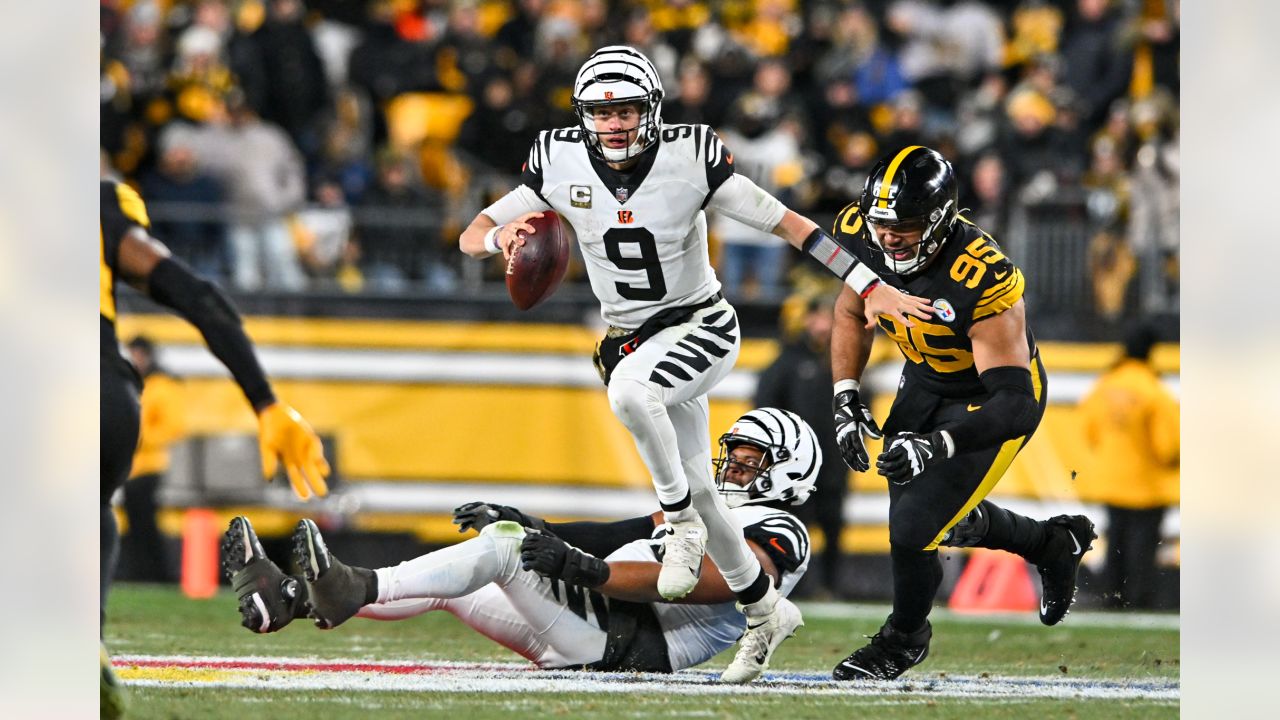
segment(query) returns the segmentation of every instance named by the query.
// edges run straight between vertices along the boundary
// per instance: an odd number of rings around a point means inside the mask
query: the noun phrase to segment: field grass
[[[848,695],[848,686],[813,682],[880,625],[887,608],[866,606],[805,605],[806,627],[779,650],[769,672],[811,678],[775,695],[759,689],[713,695],[708,677],[683,672],[684,683],[675,694],[661,683],[630,682],[625,692],[583,692],[572,676],[552,683],[555,689],[486,691],[482,688],[439,690],[380,688],[304,689],[286,680],[257,687],[219,687],[189,673],[179,682],[160,682],[124,662],[119,672],[126,683],[150,682],[130,687],[130,718],[260,718],[274,720],[361,717],[375,709],[379,718],[446,717],[470,720],[519,717],[592,718],[759,717],[772,711],[789,719],[850,717],[859,712],[874,713],[877,718],[952,718],[980,708],[984,718],[1162,718],[1178,716],[1177,699],[1133,695],[1117,699],[1090,697],[1090,684],[1115,686],[1119,680],[1166,686],[1178,679],[1180,662],[1177,623],[1169,617],[1134,623],[1124,616],[1075,613],[1059,628],[1043,628],[1033,618],[975,618],[936,613],[932,651],[927,663],[904,678],[908,683]],[[115,655],[285,658],[325,660],[523,663],[519,657],[479,636],[443,612],[394,623],[355,620],[334,631],[322,632],[301,621],[272,636],[257,636],[239,627],[234,598],[227,591],[210,601],[190,601],[170,587],[123,584],[115,587],[108,610],[107,645]],[[1043,678],[1047,684],[1078,680],[1086,690],[1049,697],[1003,696],[959,697],[931,692],[930,683],[986,674],[992,678]],[[722,669],[731,657],[725,652],[705,667]],[[535,677],[543,674],[507,669],[507,676]]]

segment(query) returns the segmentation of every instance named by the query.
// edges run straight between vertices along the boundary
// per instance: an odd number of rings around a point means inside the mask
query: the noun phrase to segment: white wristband
[[[860,382],[854,379],[842,379],[834,383],[834,394],[838,396],[841,392],[852,391],[856,392],[860,390]]]
[[[845,278],[844,282],[856,292],[861,296],[870,285],[880,279],[878,275],[864,263],[857,263]]]
[[[486,232],[483,241],[485,250],[491,254],[501,253],[502,249],[497,240],[497,235],[504,225],[497,225]]]
[[[943,430],[939,433],[944,441],[947,449],[947,458],[952,458],[955,454],[955,446],[954,441],[948,431]]]

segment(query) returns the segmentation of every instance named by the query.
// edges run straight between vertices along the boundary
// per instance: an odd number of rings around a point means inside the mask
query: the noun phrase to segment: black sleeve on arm
[[[627,543],[637,540],[651,538],[655,526],[651,516],[644,516],[626,520],[605,523],[589,521],[561,523],[546,523],[548,531],[570,544],[598,558],[604,558]]]
[[[210,350],[230,372],[256,412],[274,401],[275,396],[242,326],[240,317],[224,294],[215,285],[193,273],[179,260],[170,257],[161,261],[146,279],[150,298],[173,309],[197,328],[204,338]]]
[[[1036,428],[1041,414],[1039,402],[1035,398],[1030,370],[1012,365],[987,369],[980,377],[991,396],[980,408],[970,413],[961,423],[946,429],[954,443],[956,454],[997,447],[1006,441],[1029,434]]]

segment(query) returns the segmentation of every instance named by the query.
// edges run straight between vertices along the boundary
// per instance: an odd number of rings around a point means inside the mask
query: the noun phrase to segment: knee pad
[[[526,533],[525,528],[518,523],[511,521],[500,521],[489,524],[480,531],[481,535],[487,536],[497,539],[510,539],[523,540]]]
[[[615,415],[626,425],[630,425],[634,418],[638,418],[648,413],[649,407],[657,402],[656,394],[648,384],[640,380],[629,378],[614,377],[608,389],[608,396],[611,408]]]
[[[939,545],[951,547],[973,547],[979,544],[986,536],[990,522],[988,514],[981,511],[979,507],[975,507],[946,533]]]

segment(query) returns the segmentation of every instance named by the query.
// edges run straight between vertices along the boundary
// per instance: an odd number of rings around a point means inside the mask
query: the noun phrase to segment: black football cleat
[[[302,570],[307,586],[306,614],[314,620],[317,627],[331,630],[352,617],[366,604],[367,590],[373,581],[373,570],[345,565],[329,552],[316,524],[311,519],[302,519],[292,535],[295,558]]]
[[[1087,517],[1080,515],[1071,516],[1061,515],[1048,519],[1046,530],[1048,536],[1041,559],[1037,566],[1042,582],[1042,597],[1039,609],[1040,620],[1045,625],[1052,626],[1061,621],[1068,613],[1077,593],[1077,574],[1084,555],[1092,546],[1092,541],[1097,538],[1093,524]]]
[[[280,630],[296,617],[300,617],[302,588],[297,578],[286,575],[266,554],[249,520],[243,516],[233,518],[221,541],[222,569],[237,595],[243,626],[256,633],[268,633]]]
[[[876,634],[870,637],[870,643],[852,653],[834,668],[832,675],[835,680],[842,681],[865,680],[894,680],[910,668],[923,662],[928,656],[931,633],[931,625],[926,621],[924,627],[913,633],[903,633],[893,628],[890,621],[886,621]]]

